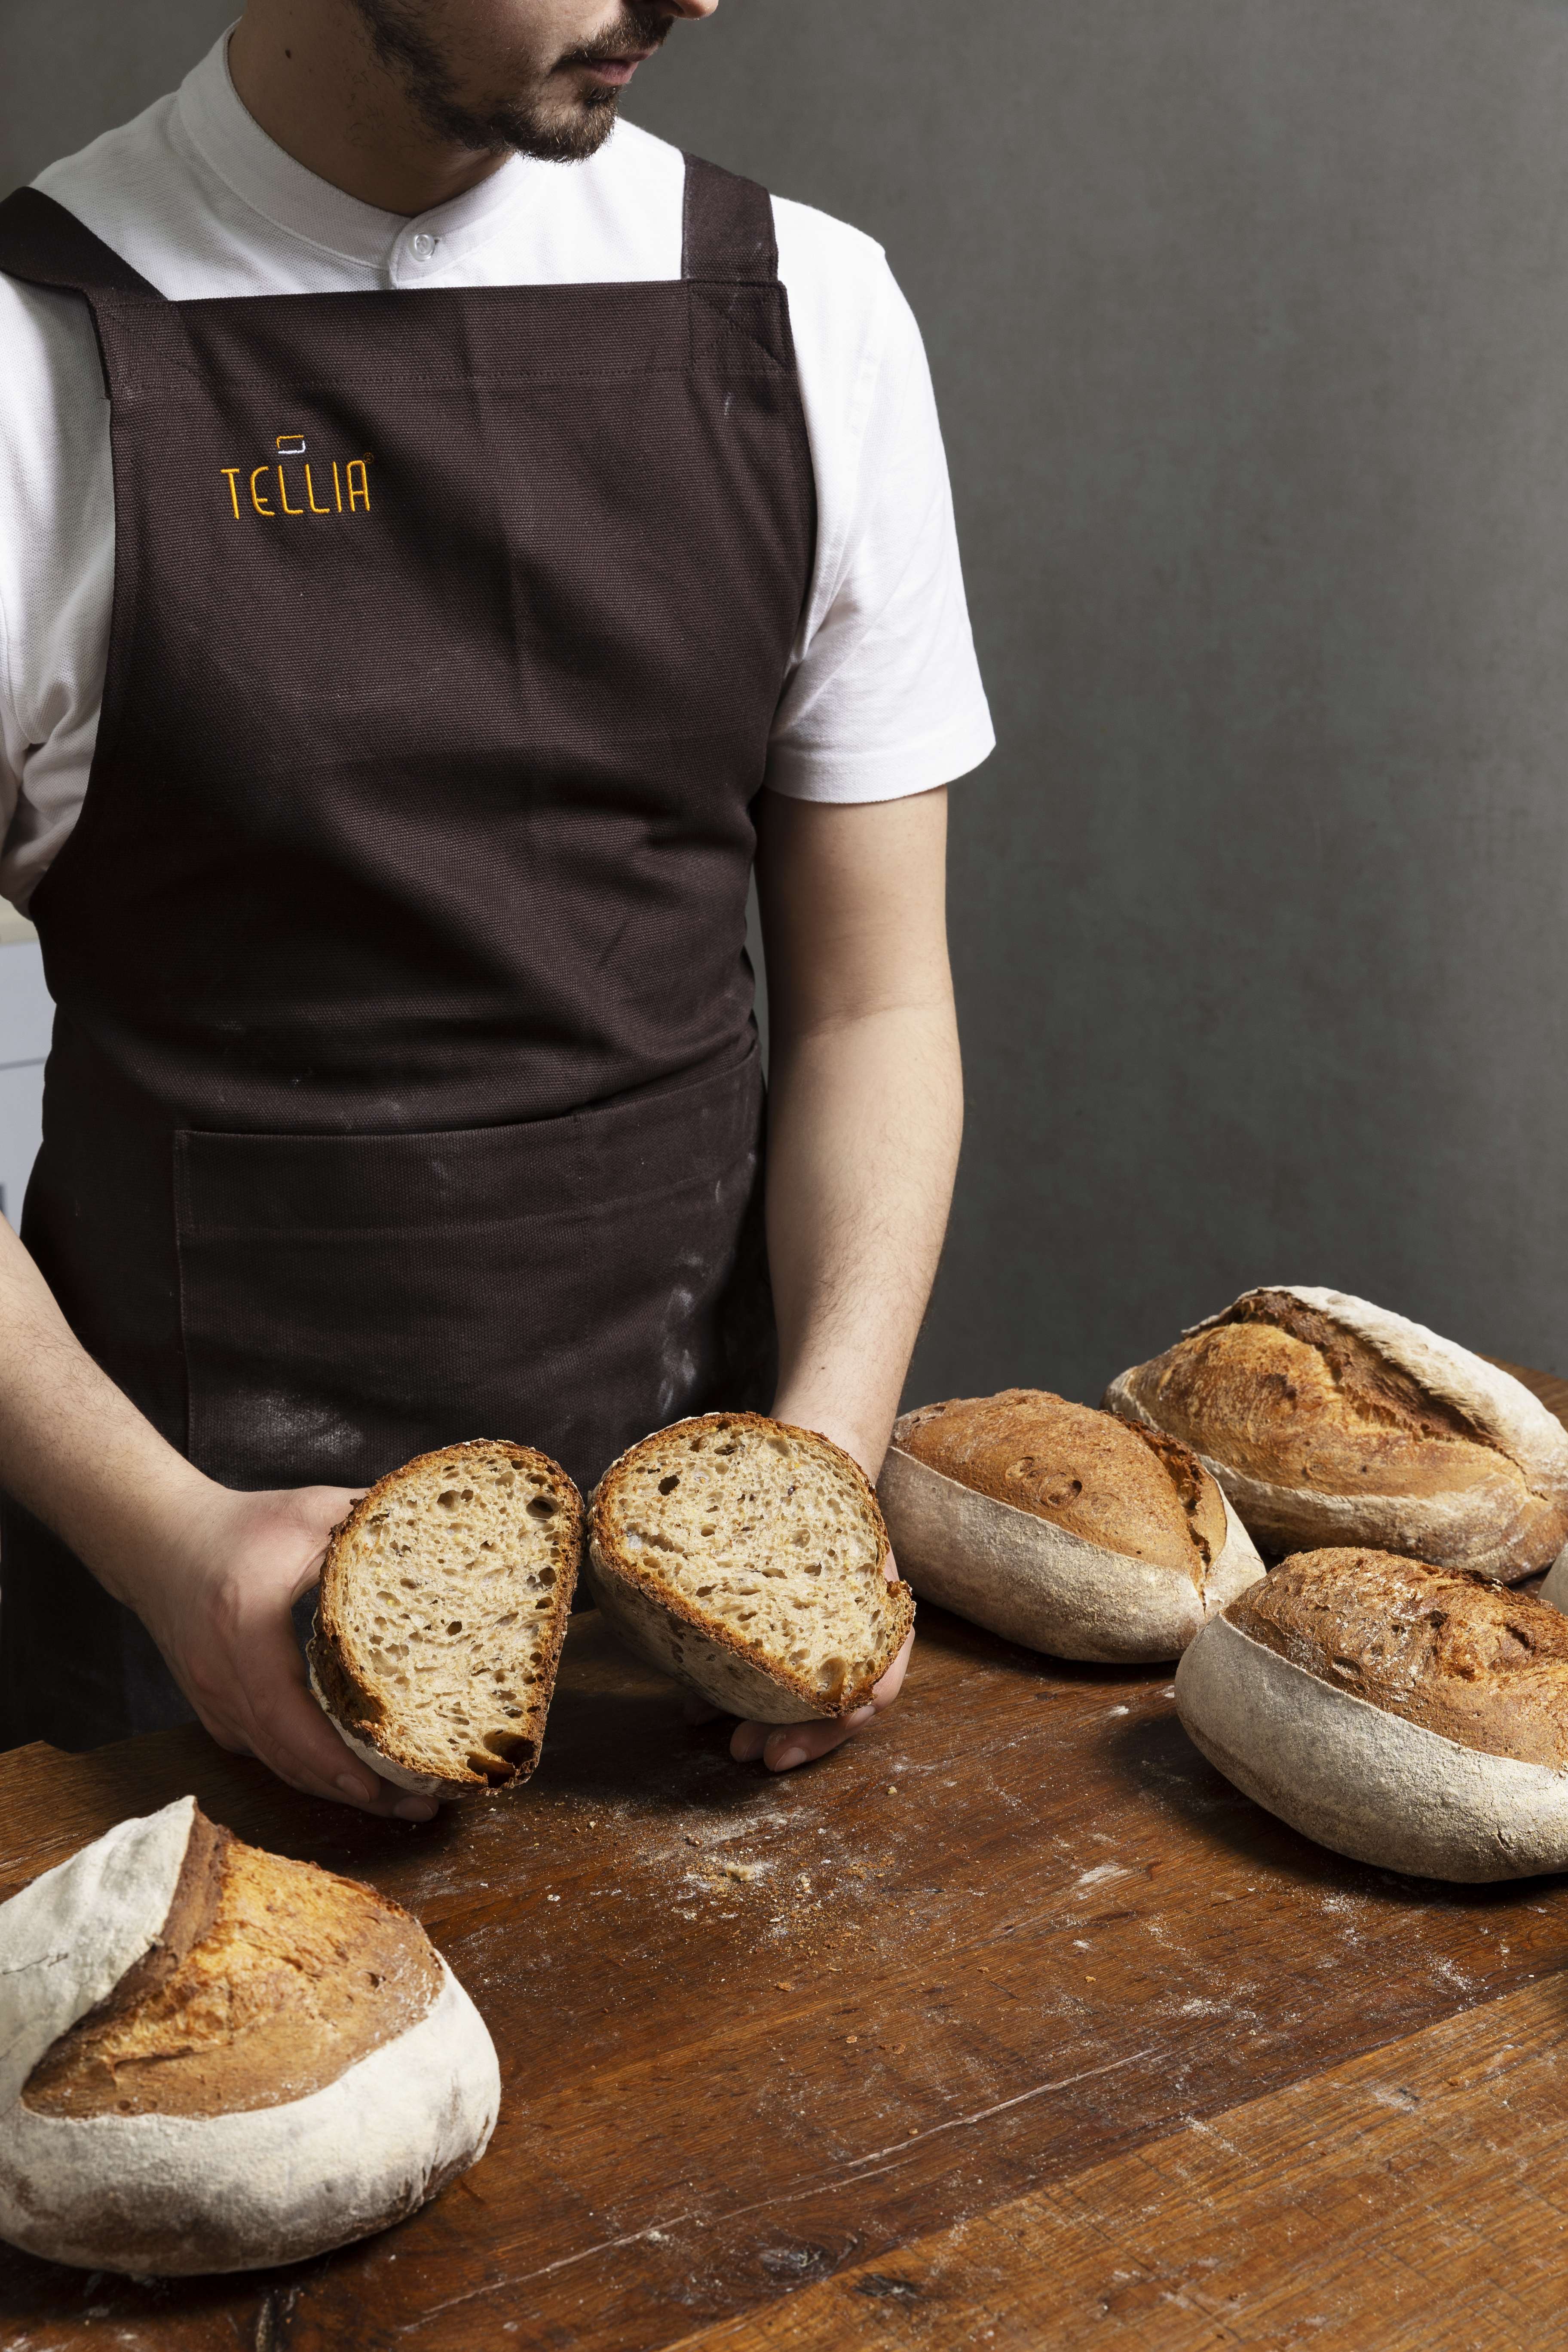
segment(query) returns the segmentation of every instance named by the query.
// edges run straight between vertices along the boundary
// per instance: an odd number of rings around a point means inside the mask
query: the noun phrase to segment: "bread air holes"
[[[553,1498],[537,1494],[531,1499],[526,1507],[527,1516],[537,1522],[547,1522],[555,1517],[558,1507]]]
[[[680,1483],[679,1473],[671,1473],[658,1481],[658,1491],[663,1496],[668,1496],[674,1492]]]
[[[471,1770],[494,1785],[502,1785],[516,1777],[520,1768],[532,1761],[535,1751],[534,1743],[524,1735],[498,1729],[486,1734],[480,1748],[470,1751],[466,1761]]]
[[[476,1499],[472,1488],[454,1488],[442,1491],[437,1498],[438,1507],[449,1511],[455,1510],[461,1505],[470,1503]]]

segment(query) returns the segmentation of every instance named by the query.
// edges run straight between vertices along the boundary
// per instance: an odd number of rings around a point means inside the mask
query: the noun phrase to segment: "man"
[[[678,21],[710,16],[718,0],[258,0],[177,93],[0,207],[1,888],[35,916],[58,1011],[40,1153],[19,1242],[0,1223],[0,1483],[5,1488],[0,1734],[79,1747],[190,1715],[304,1790],[416,1819],[434,1809],[375,1781],[310,1701],[290,1621],[350,1492],[422,1446],[508,1433],[553,1452],[584,1484],[646,1429],[707,1406],[755,1406],[828,1433],[876,1475],[941,1246],[960,1131],[960,1078],[943,929],[944,793],[992,744],[968,631],[940,442],[918,333],[874,246],[615,121],[618,95]],[[766,1159],[743,912],[755,854],[773,1022]],[[844,1736],[824,1725],[737,1728],[732,1752],[788,1769]]]

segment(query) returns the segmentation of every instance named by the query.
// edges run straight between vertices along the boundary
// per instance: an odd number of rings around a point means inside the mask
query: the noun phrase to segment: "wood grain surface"
[[[1068,2352],[1091,2345],[1125,2352],[1198,2352],[1241,2344],[1311,2347],[1323,2352],[1510,2352],[1563,2343],[1568,2325],[1561,2308],[1568,2262],[1568,1999],[1555,1979],[1470,2011],[910,2245],[878,2264],[858,2263],[768,2310],[686,2337],[679,2352],[856,2352],[858,2347]]]
[[[675,1691],[619,1652],[593,1613],[574,1619],[540,1772],[524,1791],[415,1826],[380,1823],[302,1799],[190,1729],[68,1758],[40,1747],[0,1755],[0,1896],[121,1819],[190,1790],[242,1836],[374,1881],[420,1916],[489,2021],[503,2062],[503,2117],[485,2162],[398,2231],[288,2273],[169,2284],[76,2273],[0,2249],[0,2346],[41,2352],[95,2343],[163,2352],[601,2347],[828,2341],[1054,2343],[1100,2309],[1113,2343],[1402,2343],[1405,2322],[1372,2268],[1352,2336],[1359,2253],[1331,2267],[1349,2221],[1312,2233],[1334,2206],[1364,2223],[1361,2138],[1384,2134],[1371,2219],[1405,2193],[1445,2213],[1440,2147],[1454,2147],[1453,2261],[1474,2196],[1514,2197],[1505,2222],[1558,2268],[1559,2205],[1484,2156],[1505,2092],[1485,2066],[1503,2033],[1542,2134],[1550,2129],[1568,1909],[1559,1880],[1456,1889],[1362,1868],[1311,1845],[1244,1800],[1194,1753],[1173,1714],[1170,1676],[1045,1661],[927,1610],[904,1702],[872,1736],[783,1780],[729,1761],[724,1727],[686,1727]],[[1441,2147],[1388,2140],[1380,2065],[1408,2077],[1430,2032],[1443,2090]],[[1426,2344],[1518,2345],[1517,2299],[1536,2294],[1527,2265],[1501,2333],[1421,2336]],[[1217,2302],[1187,2263],[1186,2239],[1208,2245]],[[1454,2316],[1435,2256],[1427,2304],[1444,2326]],[[1557,1410],[1568,1387],[1531,1379]]]

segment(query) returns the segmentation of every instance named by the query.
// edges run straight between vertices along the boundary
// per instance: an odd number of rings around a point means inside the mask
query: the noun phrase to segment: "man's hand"
[[[872,1692],[870,1700],[846,1718],[816,1720],[782,1726],[745,1720],[738,1724],[729,1744],[731,1756],[739,1762],[763,1761],[769,1769],[781,1773],[826,1755],[870,1724],[897,1699],[903,1683],[914,1641],[913,1628]],[[886,1568],[889,1581],[898,1581],[897,1567],[890,1555]],[[708,1710],[709,1718],[719,1711]]]
[[[330,1532],[356,1497],[336,1487],[244,1495],[220,1486],[178,1455],[78,1344],[29,1255],[0,1217],[0,1483],[58,1533],[112,1595],[141,1616],[206,1728],[227,1749],[254,1754],[292,1786],[312,1795],[414,1821],[432,1817],[436,1804],[390,1787],[352,1753],[310,1695],[289,1612],[317,1578]]]
[[[293,1604],[317,1580],[328,1538],[358,1496],[347,1489],[312,1487],[252,1495],[213,1488],[210,1509],[192,1526],[188,1543],[164,1563],[157,1582],[134,1602],[177,1682],[212,1737],[228,1751],[253,1754],[288,1784],[305,1793],[409,1821],[430,1820],[438,1808],[431,1799],[400,1791],[382,1780],[348,1748],[310,1692],[289,1614]]]

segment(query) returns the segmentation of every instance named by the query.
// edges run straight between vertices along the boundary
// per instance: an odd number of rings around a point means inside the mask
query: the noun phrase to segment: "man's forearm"
[[[210,1484],[165,1442],[78,1343],[33,1260],[4,1220],[0,1220],[0,1485],[60,1536],[116,1598],[131,1599],[172,1528],[185,1522],[213,1491]]]
[[[962,1083],[956,1027],[950,1001],[885,1009],[775,1045],[771,1080],[768,1199],[769,1249],[780,1341],[778,1417],[819,1429],[847,1447],[874,1478],[880,1465],[941,1252],[948,1215],[962,1127]]]
[[[781,1347],[777,1415],[822,1431],[849,1450],[873,1477],[879,1469],[944,1237],[962,1127],[962,1076],[945,933],[946,793],[939,789],[889,803],[814,804],[764,792],[760,797],[758,879],[767,957],[772,1023],[767,1210],[769,1254]]]

